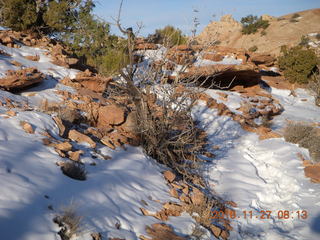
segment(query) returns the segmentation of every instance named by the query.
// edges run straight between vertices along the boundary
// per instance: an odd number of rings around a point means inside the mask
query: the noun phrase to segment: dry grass
[[[79,180],[82,181],[86,180],[86,177],[87,173],[83,164],[77,162],[71,161],[67,161],[69,162],[65,162],[61,167],[62,172],[67,176],[73,179]]]
[[[308,149],[311,157],[314,162],[320,162],[320,132],[319,128],[310,125],[298,123],[289,123],[285,129],[284,137],[286,141],[297,144],[300,146]]]
[[[195,224],[192,232],[190,236],[189,237],[190,240],[202,240],[206,239],[206,230],[202,228],[200,224]]]
[[[61,228],[58,234],[61,238],[61,240],[69,240],[80,233],[81,231],[81,226],[83,217],[78,215],[76,211],[76,207],[72,202],[69,206],[63,207],[60,214],[56,216],[53,220]]]

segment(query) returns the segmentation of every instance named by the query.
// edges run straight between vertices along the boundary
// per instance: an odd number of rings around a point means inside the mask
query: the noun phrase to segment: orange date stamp
[[[211,216],[212,219],[223,219],[227,218],[232,219],[241,219],[239,218],[248,219],[274,219],[274,218],[286,220],[287,219],[307,219],[308,217],[308,212],[305,210],[290,211],[288,210],[280,210],[274,211],[262,210],[257,212],[251,211],[252,210],[248,211],[245,210],[237,213],[236,211],[217,211],[213,210]]]

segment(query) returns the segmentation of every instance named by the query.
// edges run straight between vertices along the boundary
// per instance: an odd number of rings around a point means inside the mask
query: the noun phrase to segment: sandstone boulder
[[[265,54],[251,53],[250,56],[249,60],[257,65],[264,64],[262,65],[269,66],[273,66],[276,60],[276,58],[270,54]]]
[[[318,165],[312,165],[305,167],[304,171],[306,176],[306,177],[311,178],[311,181],[315,183],[320,183],[320,164]]]
[[[63,151],[70,151],[72,149],[72,145],[68,142],[62,142],[64,143],[59,143],[55,145],[55,148],[60,150]]]
[[[31,61],[39,61],[40,60],[40,56],[38,55],[32,56],[34,55],[28,55],[30,56],[25,56],[25,58]]]
[[[204,53],[202,57],[204,59],[214,61],[222,61],[224,57],[224,56],[217,53]]]
[[[13,71],[15,70],[8,70],[6,74],[6,77],[0,79],[0,87],[1,87],[8,90],[20,90],[22,89],[41,82],[43,80],[44,76],[44,75],[34,68],[28,68],[20,70]]]
[[[167,55],[166,58],[173,62],[180,65],[188,64],[194,62],[196,58],[195,59],[194,53],[195,53],[193,49],[186,45],[181,45],[173,47],[167,51]]]
[[[156,44],[152,43],[146,43],[142,42],[144,43],[139,43],[135,45],[135,50],[157,50],[158,48],[158,46]]]
[[[168,170],[164,172],[163,173],[164,177],[167,181],[171,183],[172,182],[175,180],[176,176],[174,173]]]
[[[87,135],[81,133],[76,130],[70,130],[69,133],[68,138],[79,143],[87,143],[93,148],[97,147],[96,146],[96,144],[89,136],[85,136]]]
[[[81,72],[77,74],[76,78],[74,80],[82,85],[82,87],[89,89],[95,92],[102,93],[105,91],[108,86],[108,84],[112,81],[112,77],[107,78],[99,76],[90,72],[89,70],[84,71],[86,72]]]
[[[115,104],[111,104],[109,105],[100,107],[98,112],[98,121],[97,126],[102,128],[105,127],[123,124],[125,120],[125,110],[121,107]]]
[[[181,77],[188,79],[197,79],[198,83],[203,85],[205,87],[210,87],[215,88],[216,85],[222,88],[232,88],[233,86],[240,85],[247,87],[252,86],[258,84],[261,79],[261,75],[256,67],[256,66],[250,64],[236,65],[229,65],[218,64],[210,66],[195,67],[191,67],[188,72],[181,74]]]

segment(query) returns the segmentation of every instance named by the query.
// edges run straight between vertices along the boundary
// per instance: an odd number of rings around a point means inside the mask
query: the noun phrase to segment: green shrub
[[[255,33],[260,29],[266,29],[269,25],[269,21],[267,20],[263,20],[262,17],[252,16],[254,15],[249,15],[247,16],[242,18],[241,20],[242,26],[243,24],[242,33],[245,34],[251,34]]]
[[[34,31],[36,30],[45,33],[51,33],[63,31],[68,31],[72,30],[73,23],[75,22],[80,10],[80,6],[85,6],[87,7],[93,4],[91,0],[55,0],[47,1],[25,0],[1,0],[0,5],[1,18],[0,20],[2,25],[17,31],[24,31],[29,30]]]
[[[120,69],[126,66],[129,61],[128,56],[124,49],[118,48],[112,48],[114,49],[109,49],[104,56],[102,56],[99,60],[98,67],[99,73],[103,74],[104,75],[112,75],[119,72]]]
[[[248,50],[252,52],[256,52],[258,49],[259,48],[255,45],[251,47],[248,49]]]
[[[168,25],[162,29],[157,29],[155,33],[155,34],[157,37],[156,43],[163,44],[168,47],[173,47],[171,46],[185,44],[187,41],[187,37],[184,35],[183,35],[181,30],[172,26]]]
[[[318,57],[316,55],[313,50],[309,49],[304,49],[300,46],[297,46],[287,50],[287,47],[282,47],[281,51],[282,55],[278,59],[279,68],[284,72],[284,76],[291,82],[296,83],[294,82],[301,83],[308,83],[310,78],[314,72],[316,72],[319,61]]]
[[[1,20],[1,24],[6,27],[12,28],[14,30],[19,30],[17,31],[29,29],[36,25],[37,24],[37,20],[36,7],[35,1],[29,0],[4,0],[0,2]]]

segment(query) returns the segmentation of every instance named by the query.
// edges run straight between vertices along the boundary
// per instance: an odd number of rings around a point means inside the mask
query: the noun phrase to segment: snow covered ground
[[[88,173],[86,181],[77,181],[64,175],[56,163],[62,160],[52,147],[45,146],[42,142],[44,131],[48,131],[54,137],[59,139],[58,129],[51,116],[37,111],[24,111],[19,108],[10,109],[16,112],[16,116],[8,117],[7,112],[8,108],[0,105],[0,180],[1,184],[0,207],[0,225],[1,239],[12,240],[55,240],[60,238],[56,235],[60,228],[52,220],[65,206],[75,208],[77,214],[83,217],[83,222],[79,239],[91,239],[90,234],[94,232],[101,232],[105,240],[111,237],[130,239],[137,239],[140,234],[146,235],[145,226],[160,222],[153,217],[143,215],[140,210],[141,206],[151,211],[159,211],[162,207],[162,203],[176,200],[169,195],[169,189],[161,173],[164,169],[158,166],[153,160],[146,157],[140,148],[128,147],[127,150],[119,149],[114,151],[101,144],[94,150],[85,145],[72,142],[73,147],[85,151],[81,159],[85,164]],[[50,58],[44,54],[45,50],[25,47],[18,49],[13,49],[0,45],[0,49],[13,56],[0,56],[0,77],[4,76],[6,71],[20,69],[9,62],[13,60],[20,62],[25,67],[35,67],[48,76],[43,83],[36,87],[29,89],[20,95],[16,95],[0,90],[0,101],[5,103],[6,97],[15,103],[27,103],[35,110],[43,98],[57,102],[61,99],[53,90],[63,89],[72,92],[72,88],[60,84],[59,80],[65,77],[74,77],[77,71],[60,67],[50,63]],[[188,213],[178,217],[170,217],[168,223],[178,232],[184,234],[190,234],[195,222]],[[20,121],[28,121],[35,130],[35,134],[27,134],[20,125]],[[35,62],[25,59],[25,55],[40,55],[40,62]],[[104,160],[97,152],[110,156],[112,160]]]
[[[122,149],[113,151],[100,144],[95,152],[87,146],[72,142],[73,146],[86,152],[82,158],[85,163],[88,176],[87,181],[77,181],[64,176],[56,163],[62,160],[53,149],[42,144],[42,132],[46,130],[59,139],[57,126],[49,115],[35,111],[24,111],[20,109],[13,109],[18,115],[9,118],[5,112],[9,109],[0,106],[0,179],[1,183],[0,208],[0,225],[1,239],[12,240],[52,240],[57,239],[58,226],[52,222],[53,217],[65,206],[72,205],[76,207],[77,213],[83,217],[83,231],[80,239],[89,239],[90,232],[102,232],[104,237],[116,237],[136,240],[140,234],[145,234],[145,226],[160,221],[153,217],[143,216],[139,208],[147,206],[148,210],[160,210],[162,201],[176,201],[167,194],[169,189],[161,173],[164,169],[145,157],[140,148],[129,147],[126,151]],[[202,103],[193,109],[195,118],[201,121],[202,127],[207,131],[212,145],[219,146],[216,156],[208,166],[206,174],[214,190],[220,197],[237,203],[236,212],[237,216],[232,222],[233,230],[230,239],[320,239],[320,185],[311,183],[304,175],[302,163],[296,153],[308,156],[308,151],[281,139],[271,139],[260,141],[256,134],[244,131],[237,122],[226,116],[218,116],[216,110],[209,109]],[[0,56],[0,76],[4,76],[5,71],[9,69],[18,69],[9,62],[14,59],[27,67],[36,67],[48,76],[43,84],[26,92],[20,96],[0,90],[0,101],[9,98],[16,102],[28,102],[32,107],[44,98],[48,98],[53,101],[59,101],[59,96],[52,91],[66,87],[57,82],[65,76],[74,77],[77,71],[63,68],[50,63],[49,57],[44,54],[44,50],[25,47],[13,49],[0,45],[0,49],[12,55],[12,57]],[[274,119],[273,130],[279,130],[285,126],[287,120],[320,122],[320,109],[312,105],[313,98],[303,90],[297,90],[298,97],[288,96],[291,91],[272,89],[272,94],[284,106],[284,112]],[[170,217],[168,223],[179,233],[190,234],[194,225],[194,220],[185,213],[182,217]],[[228,100],[224,103],[235,113],[241,99],[240,93],[228,92]],[[20,125],[23,120],[32,124],[35,129],[35,134],[25,133]],[[25,59],[25,55],[40,55],[40,62],[35,62]],[[269,219],[260,219],[262,211],[271,211]],[[289,211],[289,219],[279,219],[277,215]],[[210,90],[209,95],[219,100],[218,90]],[[112,156],[112,160],[104,160],[97,152]],[[305,219],[301,218],[305,215],[305,210],[309,216]],[[120,223],[120,230],[115,226]],[[162,48],[161,55],[166,50]]]
[[[296,154],[300,153],[308,159],[308,151],[293,144],[285,142],[284,138],[271,139],[260,141],[256,134],[244,131],[240,126],[229,118],[224,116],[218,116],[215,110],[208,109],[204,106],[199,105],[195,112],[209,136],[212,144],[220,147],[217,156],[209,167],[207,174],[214,189],[224,200],[231,200],[237,202],[236,213],[236,218],[232,221],[234,229],[231,233],[230,239],[265,239],[269,240],[280,239],[320,239],[320,185],[312,183],[305,177],[301,159]],[[320,122],[320,109],[313,104],[313,97],[301,89],[297,89],[297,97],[289,96],[291,91],[272,89],[273,96],[278,99],[284,108],[284,113],[274,118],[274,129],[284,128],[287,120],[296,121],[305,121]],[[230,100],[227,105],[233,106],[238,102]],[[269,219],[263,213],[270,214],[266,211],[271,211]],[[288,214],[288,219],[281,218],[284,214]],[[214,90],[210,90],[210,95],[214,96]],[[303,219],[306,213],[308,218]]]

